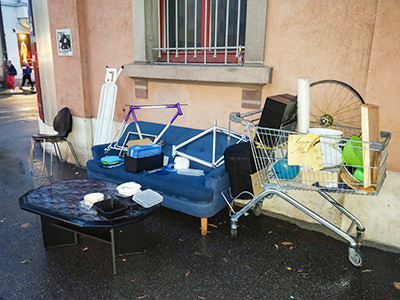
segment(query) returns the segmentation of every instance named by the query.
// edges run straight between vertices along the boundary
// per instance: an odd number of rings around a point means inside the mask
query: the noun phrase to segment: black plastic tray
[[[128,208],[128,206],[117,199],[112,198],[106,200],[100,201],[93,204],[99,215],[101,215],[107,218],[108,219],[113,219],[121,216],[124,215]]]

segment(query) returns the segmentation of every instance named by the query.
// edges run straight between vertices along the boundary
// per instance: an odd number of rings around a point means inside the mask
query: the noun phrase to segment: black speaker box
[[[259,127],[264,127],[278,129],[281,127],[281,124],[291,119],[296,112],[297,108],[297,97],[289,94],[283,94],[267,97],[263,110],[259,123]]]

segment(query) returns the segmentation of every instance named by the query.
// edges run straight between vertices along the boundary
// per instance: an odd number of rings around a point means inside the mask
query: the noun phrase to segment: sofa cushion
[[[100,163],[90,159],[87,163],[88,176],[91,178],[95,178],[114,182],[118,184],[130,181],[134,181],[141,184],[143,189],[149,188],[176,197],[188,198],[194,202],[206,202],[212,200],[213,190],[205,186],[205,176],[187,176],[174,173],[165,174],[165,172],[156,173],[158,172],[151,173],[147,172],[133,173],[126,171],[123,166],[112,168],[104,168]]]

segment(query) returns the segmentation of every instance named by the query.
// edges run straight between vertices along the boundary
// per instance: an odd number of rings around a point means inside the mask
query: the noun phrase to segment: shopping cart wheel
[[[263,202],[258,202],[258,203],[254,205],[253,212],[253,213],[255,216],[259,216],[261,213],[262,208],[263,206]]]
[[[362,265],[363,257],[362,253],[359,249],[355,249],[350,247],[349,250],[349,259],[352,264],[357,267],[359,267]]]

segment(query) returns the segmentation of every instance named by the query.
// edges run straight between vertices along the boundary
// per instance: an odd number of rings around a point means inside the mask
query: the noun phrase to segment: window
[[[201,82],[214,84],[239,85],[255,88],[262,86],[270,82],[272,74],[272,68],[264,65],[265,58],[264,53],[266,38],[267,12],[267,0],[177,0],[132,0],[133,30],[133,54],[134,62],[125,64],[125,73],[136,80],[163,80]],[[179,6],[185,12],[185,2],[187,2],[186,27],[187,32],[192,31],[191,37],[185,34],[185,13],[179,14]],[[245,57],[242,64],[238,64],[240,57],[235,56],[241,45],[243,55],[245,46]],[[178,26],[170,27],[170,23],[175,21],[174,14],[182,17],[183,21],[178,20]],[[228,46],[233,49],[225,49],[226,29],[225,25],[228,20]],[[235,11],[224,10],[224,15],[220,13],[224,4]],[[237,43],[237,22],[239,18],[239,43]],[[225,64],[225,52],[228,52],[227,61]],[[178,39],[174,29],[178,27]],[[176,14],[176,3],[178,2],[178,13]],[[217,14],[217,26],[215,26],[215,18]],[[216,61],[211,61],[216,53]],[[189,7],[192,12],[189,16]]]
[[[246,20],[246,14],[247,0],[159,0],[157,4],[157,11],[158,47],[152,48],[154,60],[158,62],[169,63],[198,63],[239,64],[243,63],[245,44]]]

